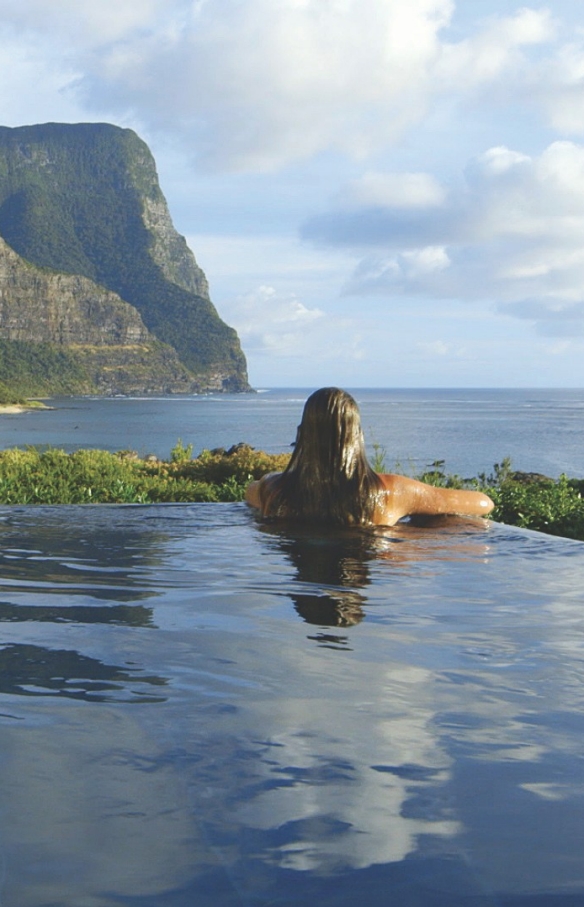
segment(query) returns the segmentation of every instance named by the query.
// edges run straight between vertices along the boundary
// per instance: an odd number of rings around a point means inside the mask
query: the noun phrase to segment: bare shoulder
[[[260,507],[260,486],[261,480],[257,480],[250,483],[247,487],[245,493],[245,501],[251,506],[258,508]]]
[[[393,525],[410,512],[420,482],[395,474],[379,474],[383,489],[379,497],[374,517],[374,522],[379,525]]]
[[[405,483],[414,482],[416,480],[410,480],[403,476],[394,474],[377,474],[383,485],[385,490],[392,492],[398,490],[403,487]]]
[[[282,473],[269,473],[258,480],[251,482],[246,489],[245,500],[249,505],[258,509],[261,509],[262,505],[262,491],[271,485],[275,479],[279,477]]]
[[[419,494],[421,490],[428,487],[418,480],[396,474],[380,474],[379,477],[382,482],[384,490],[394,497],[399,497],[410,496]]]

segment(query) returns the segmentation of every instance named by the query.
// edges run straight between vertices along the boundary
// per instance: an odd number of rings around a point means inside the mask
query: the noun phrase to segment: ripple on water
[[[568,891],[584,898],[582,717],[584,709],[583,545],[480,521],[449,521],[433,527],[404,526],[377,532],[319,532],[261,525],[242,504],[0,509],[0,707],[5,901],[27,907],[92,903],[114,907],[121,903],[240,907],[242,903],[403,905],[539,905]]]

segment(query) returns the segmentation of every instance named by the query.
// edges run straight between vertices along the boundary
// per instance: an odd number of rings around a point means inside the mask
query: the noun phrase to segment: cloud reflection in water
[[[390,897],[403,907],[450,907],[528,904],[538,894],[582,891],[584,766],[581,758],[584,634],[581,606],[584,553],[581,545],[496,526],[450,523],[435,527],[403,526],[387,532],[314,534],[262,526],[240,505],[195,505],[182,507],[88,508],[6,510],[0,525],[0,626],[0,730],[6,902],[31,907],[48,903],[188,907],[240,907],[241,903],[385,907]]]

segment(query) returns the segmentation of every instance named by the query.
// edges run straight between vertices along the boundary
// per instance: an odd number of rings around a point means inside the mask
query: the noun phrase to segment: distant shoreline
[[[5,414],[17,414],[36,409],[46,409],[51,408],[39,401],[32,401],[27,403],[20,403],[0,404],[0,415]]]

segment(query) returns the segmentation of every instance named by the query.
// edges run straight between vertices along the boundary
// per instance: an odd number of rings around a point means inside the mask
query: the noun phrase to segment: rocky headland
[[[0,383],[24,395],[49,395],[55,393],[184,393],[218,391],[233,392],[249,390],[245,358],[235,331],[221,320],[209,297],[207,280],[185,240],[175,229],[157,178],[155,163],[147,145],[132,131],[105,124],[49,124],[11,129],[0,126]]]

